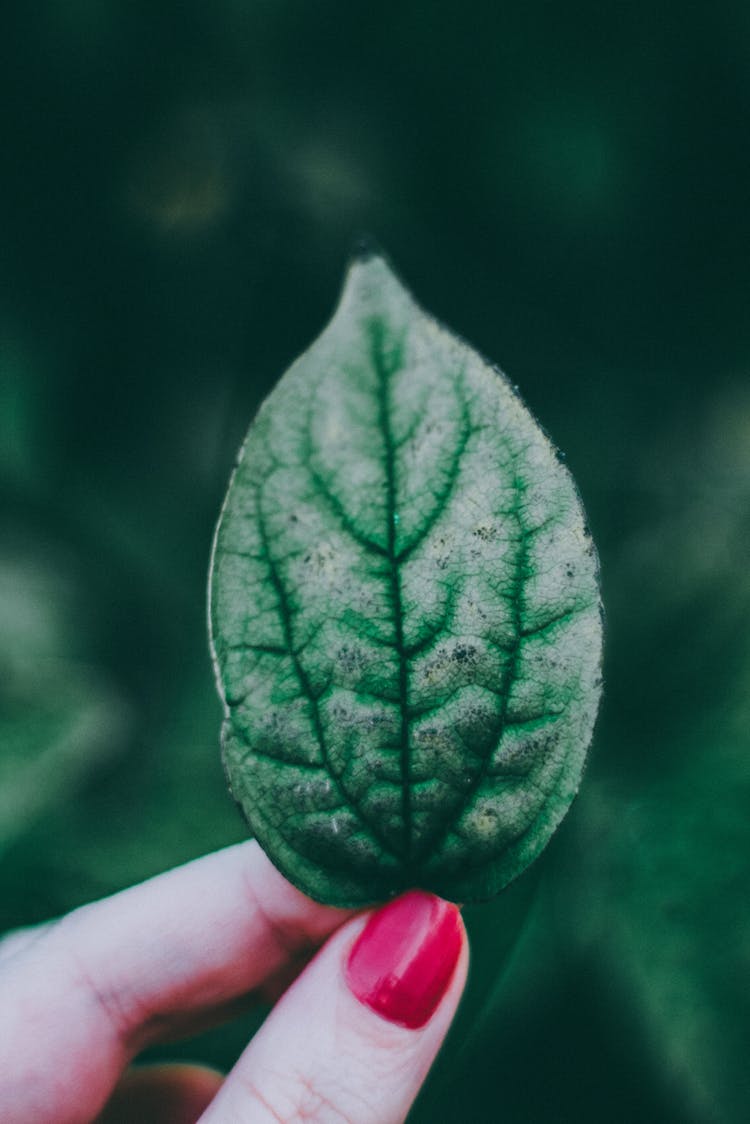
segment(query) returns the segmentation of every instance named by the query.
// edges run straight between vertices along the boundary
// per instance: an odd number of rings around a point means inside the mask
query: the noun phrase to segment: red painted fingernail
[[[346,969],[346,979],[349,987],[358,1000],[389,1021],[411,1028],[424,1026],[438,1006],[450,983],[461,950],[462,934],[459,911],[456,906],[426,892],[411,891],[383,907],[371,916],[351,950]]]

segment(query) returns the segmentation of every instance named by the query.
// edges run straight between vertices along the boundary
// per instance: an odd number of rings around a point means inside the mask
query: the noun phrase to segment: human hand
[[[34,930],[22,931],[0,944],[0,992],[3,998],[0,1037],[0,1119],[5,1124],[116,1124],[175,1124],[297,1121],[391,1124],[404,1119],[440,1046],[458,1004],[466,975],[469,948],[457,908],[416,890],[365,916],[316,904],[289,885],[252,841],[212,854]],[[125,1071],[131,1059],[147,1045],[190,1033],[238,1013],[253,998],[275,998],[284,993],[227,1077],[197,1066],[155,1066]],[[326,941],[309,964],[311,952]]]

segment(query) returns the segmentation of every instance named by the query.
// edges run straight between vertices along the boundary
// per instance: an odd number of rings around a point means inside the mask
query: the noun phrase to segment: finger
[[[66,916],[0,965],[0,991],[3,995],[3,1024],[0,1033],[0,1119],[5,1124],[15,1121],[70,1121],[92,1118],[102,1107],[126,1063],[147,1042],[177,1033],[188,1021],[209,1015],[272,979],[322,940],[349,914],[315,904],[285,881],[253,842],[220,851]]]
[[[5,934],[0,941],[0,965],[26,948],[43,935],[49,927],[49,922],[43,924],[15,929]]]
[[[466,977],[469,946],[457,907],[420,891],[413,891],[371,915],[366,921],[357,917],[336,933],[288,990],[241,1057],[202,1118],[200,1124],[228,1124],[241,1119],[256,1124],[312,1119],[321,1124],[351,1121],[360,1124],[395,1124],[404,1120],[438,1050],[457,1007]]]
[[[223,1075],[207,1067],[182,1064],[169,1064],[135,1067],[125,1073],[104,1111],[97,1119],[96,1124],[167,1124],[194,1124],[222,1085]]]

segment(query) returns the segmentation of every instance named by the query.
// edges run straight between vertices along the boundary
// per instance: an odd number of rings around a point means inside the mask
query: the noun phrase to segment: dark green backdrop
[[[34,922],[245,834],[224,789],[218,758],[219,715],[205,641],[204,592],[211,533],[236,448],[260,398],[331,313],[352,238],[365,229],[380,240],[421,302],[504,367],[566,457],[579,483],[602,558],[608,637],[604,705],[582,794],[543,859],[495,903],[468,911],[474,949],[471,984],[461,1017],[414,1119],[420,1121],[743,1123],[749,1117],[750,933],[750,319],[750,8],[745,0],[693,6],[675,3],[336,3],[331,0],[45,0],[5,6],[0,37],[0,500],[0,927]],[[173,1050],[228,1066],[248,1033],[248,1022]]]

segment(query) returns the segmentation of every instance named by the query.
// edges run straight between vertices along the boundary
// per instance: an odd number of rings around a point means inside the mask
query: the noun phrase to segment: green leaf
[[[330,903],[353,905],[379,900],[416,885],[460,901],[485,899],[500,890],[539,854],[575,796],[599,700],[601,629],[596,558],[572,478],[504,376],[419,309],[380,257],[354,261],[334,320],[273,390],[251,426],[227,495],[215,540],[210,596],[212,646],[225,713],[222,750],[231,789],[255,835],[285,876],[311,896]]]

